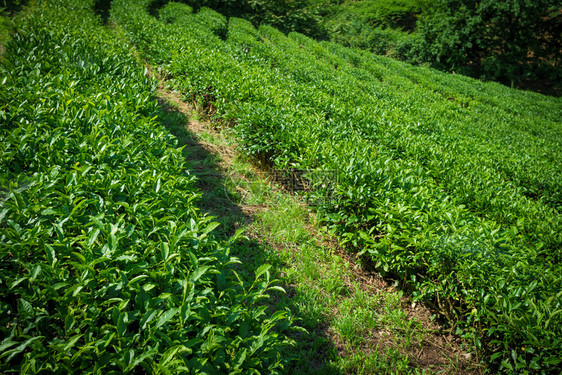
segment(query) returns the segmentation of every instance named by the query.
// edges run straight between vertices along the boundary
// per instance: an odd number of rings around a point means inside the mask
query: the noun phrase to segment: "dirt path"
[[[381,325],[378,329],[362,332],[360,344],[350,346],[338,330],[328,324],[319,324],[316,332],[333,345],[338,357],[363,356],[372,357],[375,351],[383,353],[396,350],[409,359],[411,367],[425,370],[429,373],[464,374],[480,374],[484,371],[478,364],[478,358],[462,349],[462,340],[437,325],[434,313],[424,305],[413,303],[377,274],[361,264],[360,260],[339,247],[336,240],[325,233],[320,232],[313,212],[307,210],[309,217],[305,219],[308,233],[315,243],[343,262],[351,271],[344,275],[343,282],[348,289],[357,288],[368,295],[399,295],[401,315],[407,322],[416,322],[415,334],[407,336],[414,341],[406,346],[400,344],[401,337],[395,337],[397,331]],[[171,90],[160,79],[156,95],[162,110],[173,119],[166,125],[185,147],[186,160],[192,171],[199,179],[199,186],[204,194],[199,208],[216,217],[222,225],[219,229],[219,236],[230,237],[238,228],[249,227],[247,234],[255,249],[265,247],[272,248],[281,253],[289,246],[296,263],[301,255],[298,244],[277,243],[270,234],[256,233],[251,226],[262,213],[275,209],[275,203],[266,201],[257,203],[235,202],[229,198],[224,187],[232,178],[245,179],[248,173],[258,180],[264,173],[253,165],[241,173],[234,169],[240,155],[232,138],[219,131],[205,115],[204,110],[182,100],[182,94]],[[324,370],[325,363],[312,362],[328,362],[329,353],[325,353],[310,361],[312,365]],[[344,313],[336,304],[328,314],[331,322],[341,318]],[[291,290],[296,290],[295,282],[289,282],[286,286],[289,290],[287,298],[293,298]],[[358,373],[359,364],[355,369],[351,368],[347,373]],[[148,75],[152,76],[152,70],[147,66]],[[296,340],[307,340],[304,336]],[[283,284],[283,271],[280,275]]]

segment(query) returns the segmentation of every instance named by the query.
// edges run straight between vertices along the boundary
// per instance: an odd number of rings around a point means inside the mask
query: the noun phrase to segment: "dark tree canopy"
[[[422,39],[421,52],[426,59],[446,68],[459,70],[464,73],[478,73],[489,78],[511,83],[534,78],[548,78],[552,80],[560,80],[561,57],[562,5],[560,0],[440,0],[429,4],[418,24]]]

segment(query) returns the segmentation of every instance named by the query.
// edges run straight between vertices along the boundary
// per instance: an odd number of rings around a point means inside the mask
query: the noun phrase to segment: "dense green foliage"
[[[515,84],[530,80],[542,79],[549,81],[554,88],[560,88],[562,67],[561,42],[557,36],[562,26],[562,17],[559,0],[528,1],[524,0],[497,1],[453,0],[428,1],[422,0],[364,0],[359,2],[352,1],[332,6],[324,16],[323,22],[331,39],[347,45],[366,49],[381,54],[388,54],[411,63],[428,63],[435,68],[498,81],[509,84]]]
[[[327,34],[321,14],[321,6],[326,2],[323,0],[277,0],[273,1],[269,0],[183,0],[182,2],[191,6],[196,10],[205,7],[214,9],[228,17],[240,17],[251,21],[255,26],[264,23],[274,26],[286,33],[293,31],[298,31],[314,37],[323,38],[327,38]],[[164,0],[157,0],[151,3],[152,8],[157,8],[168,2]]]
[[[199,196],[175,140],[157,120],[159,110],[152,96],[155,88],[129,50],[110,29],[99,26],[100,19],[93,13],[93,1],[55,0],[36,6],[28,16],[16,20],[19,31],[13,37],[2,60],[0,101],[0,373],[102,374],[133,373],[277,373],[286,361],[279,351],[291,342],[281,333],[292,323],[284,310],[271,315],[259,301],[267,297],[267,292],[275,290],[266,264],[256,270],[254,282],[242,282],[233,268],[239,261],[229,254],[230,243],[218,243],[211,234],[217,223],[199,213],[193,203]]]
[[[357,18],[368,23],[371,27],[377,27],[399,29],[406,31],[411,31],[415,28],[416,22],[416,14],[421,12],[421,7],[425,0],[370,0],[372,1],[344,2],[341,9],[349,9],[349,13],[354,15]]]
[[[2,0],[0,3],[0,8],[3,8],[10,12],[15,12],[20,11],[22,7],[28,3],[28,0]]]
[[[562,26],[562,17],[559,0],[540,0],[536,1],[518,0],[501,1],[453,0],[361,0],[357,1],[325,0],[272,1],[266,0],[209,0],[201,1],[183,0],[197,10],[202,6],[210,7],[227,16],[241,17],[251,21],[253,25],[268,24],[286,33],[296,31],[317,39],[334,41],[347,46],[362,48],[379,54],[388,55],[413,64],[428,64],[435,68],[512,85],[541,82],[537,88],[554,94],[562,88],[562,45],[558,35]],[[159,0],[157,4],[166,3]]]
[[[420,25],[421,52],[424,56],[424,60],[434,62],[439,66],[471,74],[481,74],[489,78],[509,83],[529,78],[543,77],[559,82],[562,78],[562,42],[559,36],[562,25],[562,13],[560,13],[560,0],[536,0],[532,1],[520,0],[501,1],[489,0],[442,0],[426,5]]]
[[[331,40],[345,45],[369,50],[379,54],[392,54],[403,59],[411,60],[411,56],[403,56],[404,51],[410,53],[415,37],[409,34],[416,29],[417,17],[421,10],[424,2],[420,0],[369,0],[371,1],[344,2],[340,5],[331,5],[326,12],[324,22]]]
[[[235,18],[227,19],[205,7],[195,14],[185,13],[170,25],[159,21],[145,10],[150,2],[140,3],[124,0],[113,2],[112,16],[149,61],[166,71],[177,88],[202,105],[212,105],[222,117],[234,123],[245,152],[283,168],[339,170],[338,204],[322,207],[327,225],[338,234],[343,244],[369,257],[380,271],[396,276],[417,298],[435,302],[442,313],[485,353],[491,366],[505,371],[555,373],[560,370],[562,343],[562,286],[561,269],[562,225],[560,210],[562,201],[561,100],[420,68],[327,42],[317,43],[296,32],[287,36],[270,26],[261,26],[257,31],[250,22]]]

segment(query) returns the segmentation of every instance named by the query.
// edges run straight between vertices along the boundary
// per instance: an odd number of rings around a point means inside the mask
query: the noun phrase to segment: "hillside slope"
[[[477,371],[486,366],[491,372],[554,374],[562,372],[562,122],[562,100],[420,67],[328,42],[317,42],[297,32],[286,35],[271,26],[254,27],[248,20],[227,17],[208,8],[157,0],[54,0],[33,4],[14,19],[15,30],[2,61],[0,97],[0,326],[0,372],[229,373],[282,373],[290,363],[303,370],[319,358],[324,362],[309,373],[371,370],[384,372]],[[149,75],[161,76],[174,91],[167,94],[194,106],[239,145],[241,152],[302,201],[261,211],[248,239],[240,236],[238,219],[229,220],[237,204],[221,209],[219,202],[254,186],[231,186],[233,179],[216,186],[223,196],[206,191],[205,181],[218,176],[203,169],[214,156],[195,147],[196,141],[181,132],[178,117],[156,102],[157,83]],[[400,287],[412,300],[355,282],[355,259]],[[311,222],[329,232],[351,256],[335,256],[322,235],[310,232]],[[440,351],[444,330],[462,337],[477,360],[455,345]],[[422,326],[408,314],[423,303],[432,306],[435,315]],[[185,162],[188,153],[200,153],[201,165],[194,169]],[[264,242],[282,248],[279,257],[264,252]],[[289,285],[287,297],[276,283],[284,272]],[[436,344],[422,356],[422,347],[434,333]],[[373,279],[382,289],[391,289],[379,278]],[[334,344],[342,353],[334,363]],[[201,205],[218,218],[200,213]],[[316,331],[305,338],[301,327]],[[298,265],[288,272],[284,262]]]
[[[326,42],[318,43],[300,34],[285,35],[266,25],[256,30],[249,22],[234,18],[228,19],[206,8],[192,14],[191,9],[166,6],[154,12],[161,20],[147,13],[148,2],[113,1],[112,19],[124,28],[146,58],[169,76],[173,85],[234,127],[246,152],[274,168],[339,172],[338,184],[315,188],[313,194],[335,194],[337,201],[318,207],[327,225],[339,235],[342,244],[370,258],[379,270],[398,278],[418,299],[434,301],[443,314],[488,354],[490,361],[498,367],[554,370],[560,363],[560,307],[562,303],[560,269],[562,221],[560,215],[562,162],[561,100],[409,65]]]

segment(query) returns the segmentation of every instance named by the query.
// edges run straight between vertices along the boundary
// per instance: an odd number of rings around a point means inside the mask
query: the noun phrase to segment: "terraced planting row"
[[[266,264],[255,271],[255,282],[243,283],[233,267],[240,261],[230,255],[229,243],[220,243],[212,237],[217,224],[196,209],[194,203],[200,195],[171,134],[164,129],[156,116],[163,116],[153,97],[155,86],[124,43],[94,15],[94,0],[54,0],[37,4],[16,20],[18,32],[13,35],[2,61],[0,99],[0,374],[74,373],[87,374],[158,373],[278,373],[287,361],[279,352],[292,343],[284,334],[292,319],[283,310],[269,316],[260,302],[275,288]]]
[[[336,188],[338,203],[319,207],[327,224],[340,237],[341,243],[371,259],[379,270],[400,280],[420,300],[432,301],[451,324],[485,354],[491,368],[518,373],[557,373],[562,363],[562,280],[561,276],[562,222],[560,214],[562,173],[562,107],[559,99],[513,90],[499,85],[414,67],[385,58],[324,42],[318,43],[299,34],[285,35],[267,25],[255,29],[249,22],[234,18],[228,19],[205,7],[195,14],[187,5],[170,3],[157,10],[151,1],[114,0],[110,16],[147,59],[170,79],[175,87],[225,121],[233,125],[246,152],[276,168],[338,170],[340,178]]]

